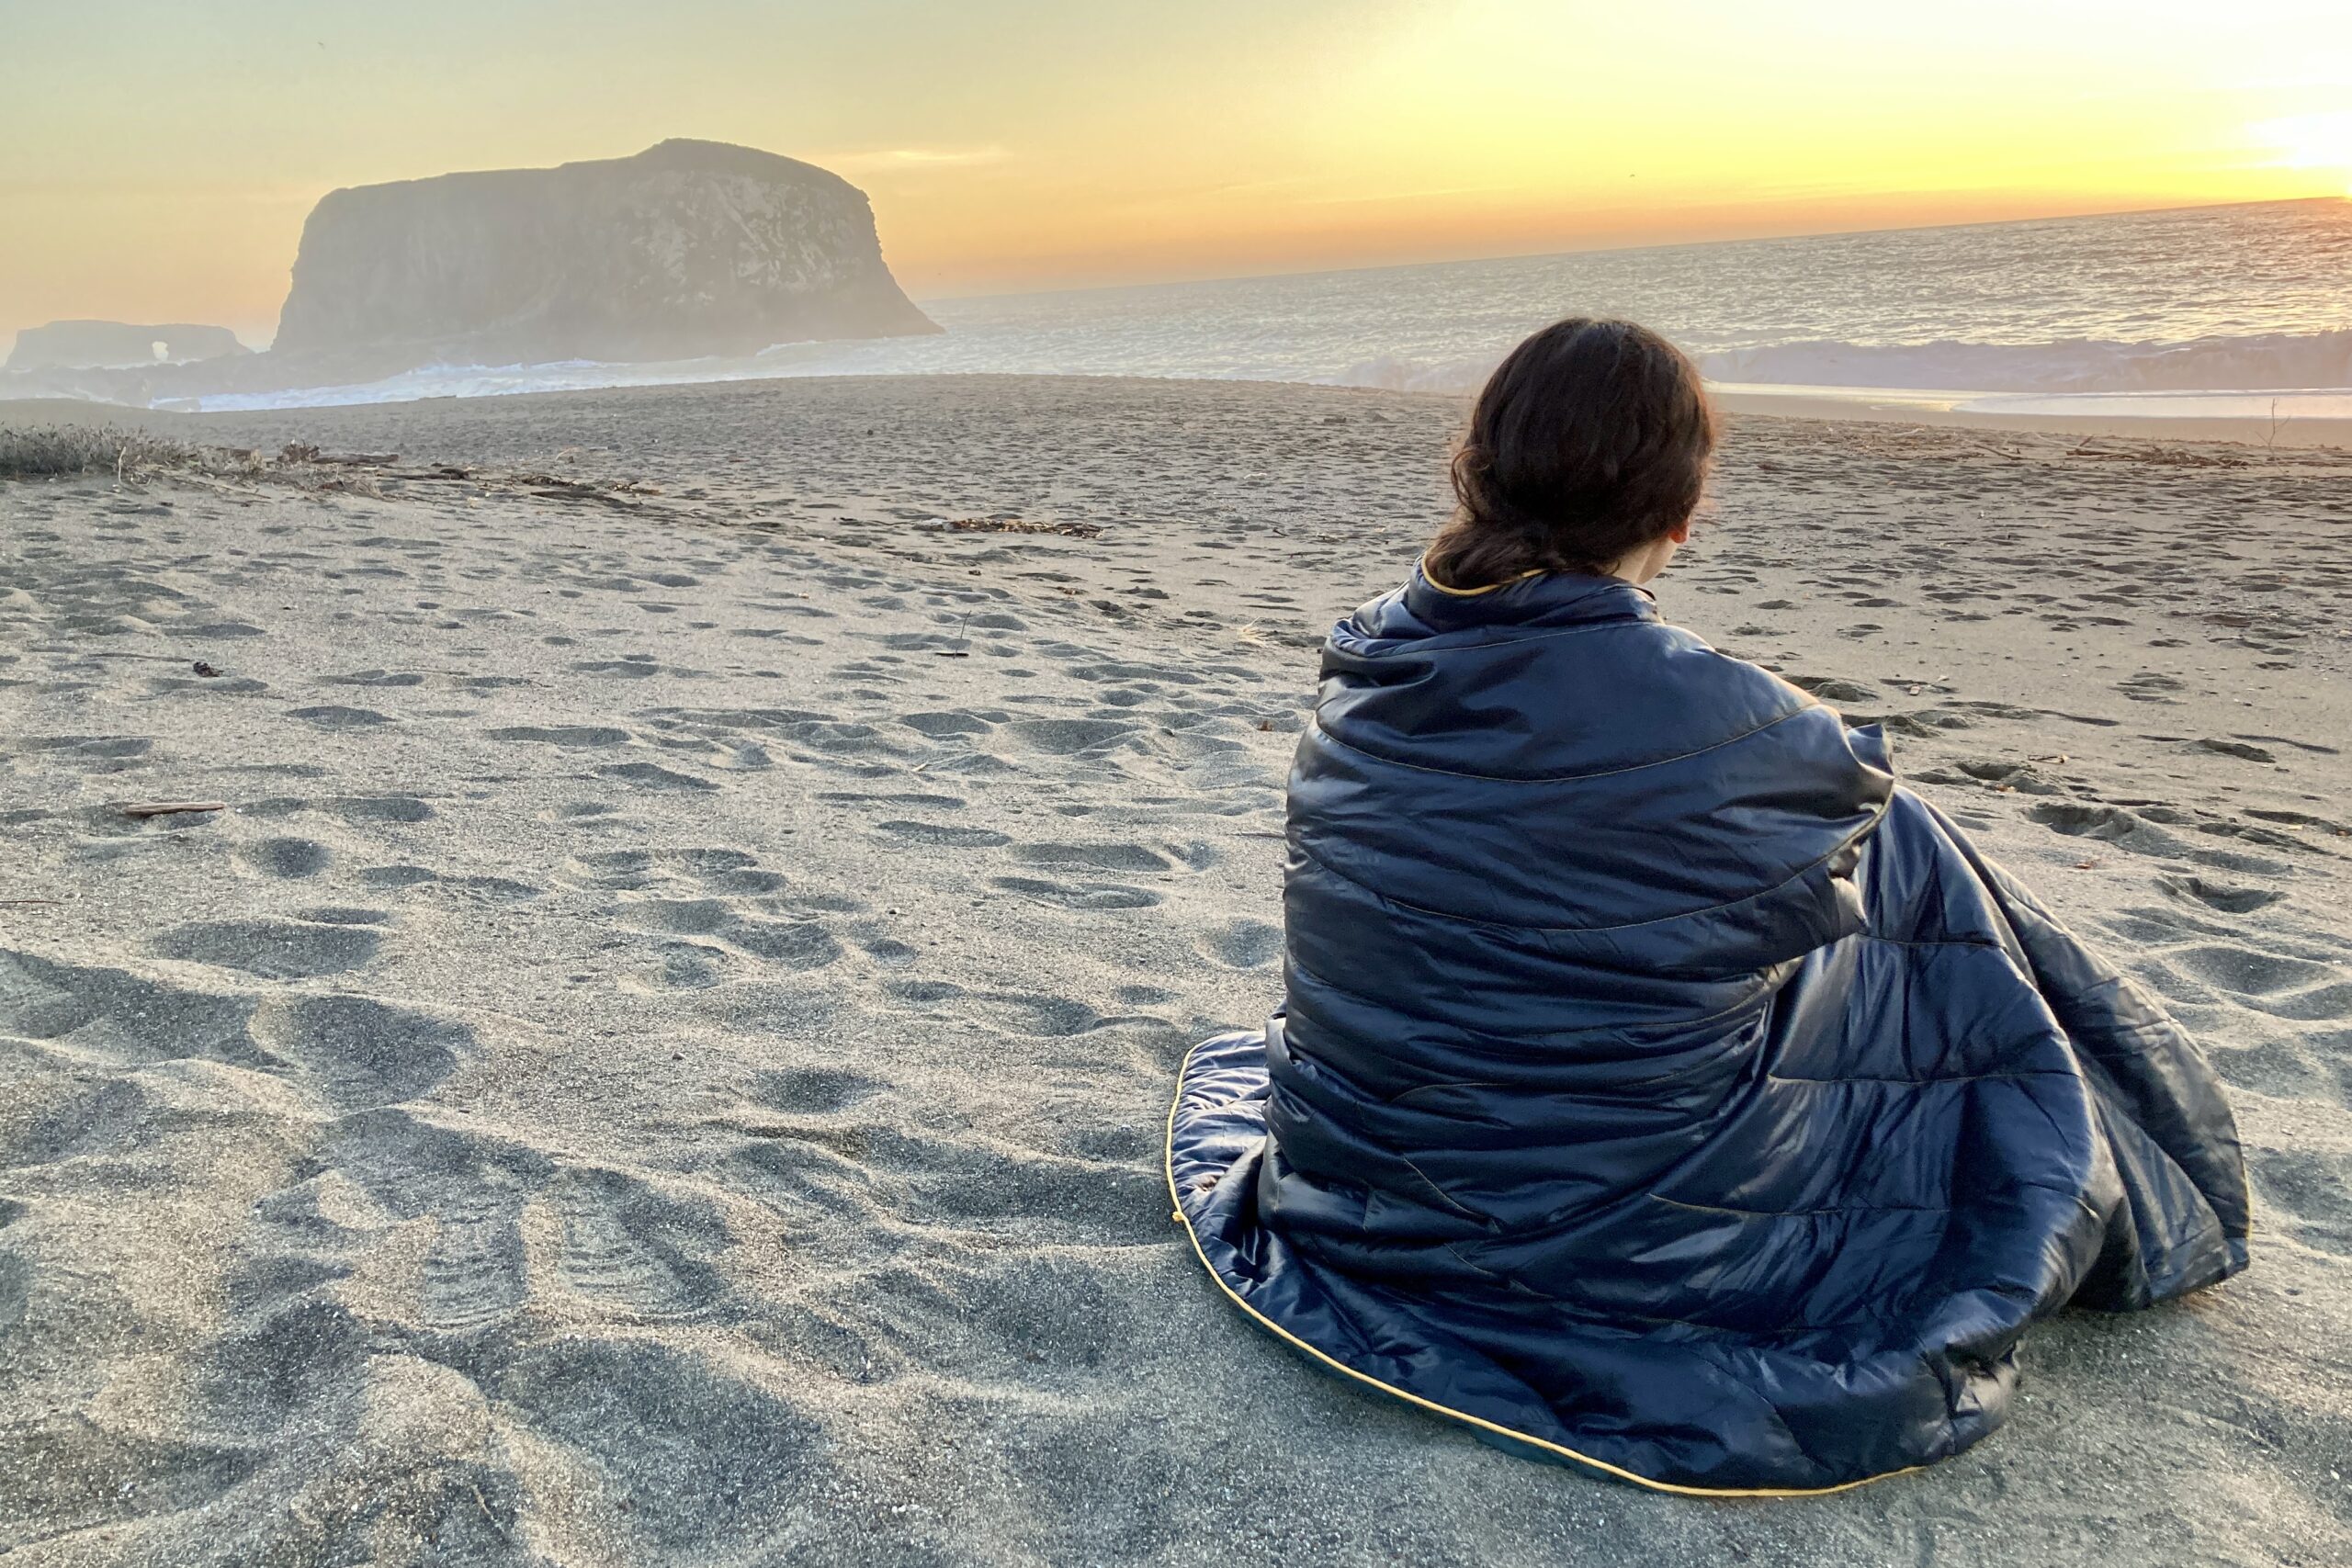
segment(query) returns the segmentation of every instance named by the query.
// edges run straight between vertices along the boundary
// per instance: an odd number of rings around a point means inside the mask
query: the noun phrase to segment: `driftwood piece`
[[[353,466],[381,466],[398,461],[399,454],[331,453],[309,443],[290,442],[282,446],[277,459],[280,464],[339,465]]]
[[[165,815],[209,813],[227,809],[227,803],[217,801],[164,801],[124,804],[118,808],[123,815],[135,818],[143,818]]]
[[[946,520],[945,526],[950,530],[961,532],[988,532],[1030,534],[1049,534],[1084,540],[1101,538],[1103,530],[1100,525],[1076,522],[1051,523],[1035,522],[1015,517],[992,518],[967,517]]]
[[[585,486],[567,485],[560,488],[535,488],[526,492],[537,498],[571,502],[593,502],[631,512],[645,510],[643,504],[627,496]]]

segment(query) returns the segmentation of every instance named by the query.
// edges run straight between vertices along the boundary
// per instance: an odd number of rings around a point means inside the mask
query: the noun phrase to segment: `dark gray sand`
[[[1520,1460],[1315,1373],[1224,1305],[1170,1225],[1158,1149],[1172,1070],[1190,1040],[1256,1019],[1278,998],[1281,792],[1323,624],[1398,577],[1437,517],[1450,400],[1245,385],[978,378],[741,385],[150,422],[197,440],[401,454],[400,471],[322,494],[214,481],[0,481],[0,1563],[23,1564],[665,1563],[2340,1564],[2352,1560],[2352,457],[1755,419],[1737,425],[1701,546],[1657,587],[1667,615],[1891,728],[1903,771],[2179,1010],[2233,1086],[2260,1206],[2253,1270],[2178,1307],[2049,1324],[2026,1345],[2027,1396],[2008,1430],[1948,1465],[1818,1501],[1703,1503],[1643,1494]],[[218,800],[224,811],[129,818],[119,804]],[[511,472],[657,486],[598,498]],[[1075,534],[950,528],[954,519],[1075,526]]]

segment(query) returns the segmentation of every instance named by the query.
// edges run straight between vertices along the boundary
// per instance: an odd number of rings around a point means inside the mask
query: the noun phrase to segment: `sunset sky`
[[[888,261],[917,298],[1715,238],[2322,195],[2352,190],[2352,6],[2344,0],[413,0],[397,6],[311,0],[0,0],[0,333],[60,316],[222,322],[258,344],[272,332],[304,214],[331,187],[450,172],[628,154],[671,135],[739,141],[833,167],[873,197]]]

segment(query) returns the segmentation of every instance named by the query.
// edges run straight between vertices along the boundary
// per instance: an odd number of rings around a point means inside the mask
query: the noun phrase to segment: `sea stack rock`
[[[866,196],[833,173],[788,158],[724,143],[673,139],[629,158],[566,164],[552,169],[476,172],[335,191],[322,199],[307,220],[272,355],[359,356],[375,363],[526,364],[567,360],[639,361],[754,353],[779,343],[931,333],[941,330],[908,299],[885,265]]]
[[[105,321],[58,321],[19,332],[5,368],[13,371],[66,370],[151,367],[159,364],[178,364],[244,355],[249,352],[226,327],[186,323],[136,324]]]

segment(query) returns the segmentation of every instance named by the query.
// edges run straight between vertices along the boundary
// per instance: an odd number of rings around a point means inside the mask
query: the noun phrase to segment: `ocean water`
[[[1952,406],[2048,412],[2075,405],[2121,416],[2257,412],[2278,393],[2296,412],[2352,412],[2352,199],[2324,199],[2096,217],[1635,249],[924,302],[944,337],[777,346],[754,356],[654,365],[435,366],[368,385],[203,398],[202,408],[249,408],[784,376],[1024,373],[1258,379],[1442,391],[1472,391],[1503,352],[1526,333],[1566,313],[1621,314],[1657,327],[1695,355],[1711,379],[1728,388],[1817,389],[1851,398],[1894,391]]]

